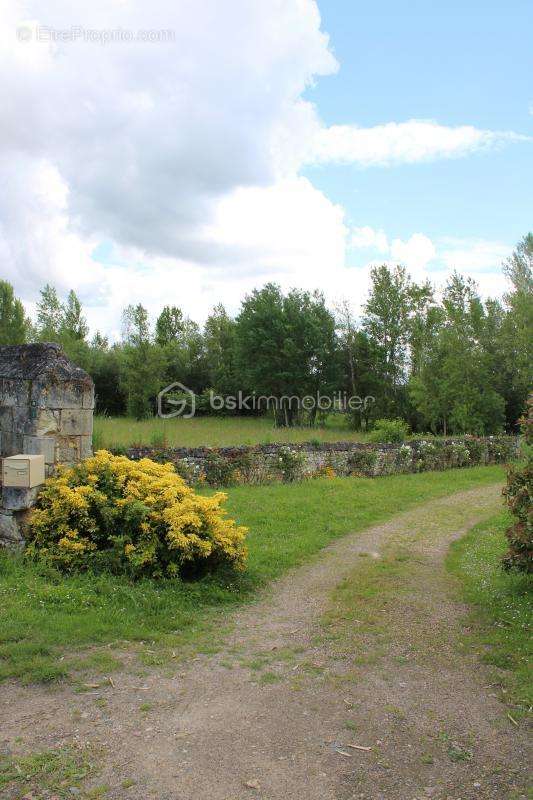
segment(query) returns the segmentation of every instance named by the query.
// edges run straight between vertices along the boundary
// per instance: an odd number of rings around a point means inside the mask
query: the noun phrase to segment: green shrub
[[[470,462],[472,465],[484,462],[485,452],[485,446],[484,442],[472,437],[466,437],[464,441],[465,446],[468,450]]]
[[[351,474],[366,476],[371,476],[374,474],[374,470],[377,460],[377,454],[374,450],[361,448],[351,452],[347,459],[347,463]]]
[[[304,459],[303,454],[288,447],[283,447],[277,452],[278,460],[277,465],[282,477],[283,482],[292,482],[302,477],[302,470]]]
[[[236,483],[235,467],[231,460],[217,452],[213,451],[206,456],[204,464],[205,479],[208,484],[212,486],[218,486],[225,487],[233,485]]]
[[[208,571],[222,565],[238,568],[243,566],[245,558],[244,538],[246,531],[227,518],[222,506],[226,496],[220,492],[208,498],[197,495],[175,471],[171,464],[159,464],[149,459],[136,461],[101,450],[92,457],[74,467],[61,469],[57,477],[47,480],[29,520],[27,555],[43,559],[64,570],[104,569],[134,576],[171,577]]]
[[[408,472],[412,470],[413,462],[414,452],[412,447],[406,444],[402,444],[398,451],[397,458],[397,465],[399,470]]]
[[[517,521],[507,529],[506,533],[510,547],[503,561],[505,568],[533,573],[533,396],[529,396],[527,414],[521,421],[521,427],[525,442],[523,449],[525,457],[525,464],[515,467],[511,467],[508,473],[507,484],[503,491],[508,507]]]
[[[379,443],[400,443],[404,441],[409,434],[409,426],[404,420],[398,419],[379,419],[375,421],[373,429],[370,433],[369,437],[372,442]]]
[[[465,443],[463,442],[452,442],[443,445],[443,449],[442,452],[444,460],[443,467],[449,466],[454,467],[463,467],[470,464],[470,453]]]

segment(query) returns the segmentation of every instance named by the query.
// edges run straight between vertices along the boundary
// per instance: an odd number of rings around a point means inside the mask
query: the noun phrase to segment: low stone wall
[[[363,444],[351,442],[311,443],[283,445],[279,444],[216,448],[174,448],[132,447],[125,450],[124,454],[133,459],[147,457],[155,460],[173,463],[178,471],[190,483],[207,483],[214,486],[284,482],[316,477],[329,477],[355,475],[373,477],[385,475],[447,469],[488,464],[507,463],[517,456],[519,445],[518,438],[510,436],[466,437],[443,439],[419,439],[400,444]]]

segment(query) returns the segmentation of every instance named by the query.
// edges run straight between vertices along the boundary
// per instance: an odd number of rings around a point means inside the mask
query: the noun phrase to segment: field
[[[494,466],[394,476],[374,479],[354,478],[321,479],[302,483],[236,487],[228,491],[228,507],[231,514],[250,529],[248,570],[239,580],[221,577],[192,583],[140,581],[136,583],[110,575],[66,577],[4,554],[0,556],[0,607],[3,618],[0,639],[0,678],[17,677],[31,681],[54,680],[85,671],[109,671],[122,665],[108,649],[93,649],[82,653],[74,651],[91,645],[124,640],[137,643],[140,658],[145,664],[168,660],[169,654],[186,655],[190,648],[213,647],[214,623],[221,634],[224,609],[250,598],[263,586],[290,568],[303,563],[332,540],[349,532],[356,532],[428,500],[465,489],[503,482],[504,468]]]
[[[96,416],[94,422],[94,442],[96,448],[118,446],[130,446],[134,444],[159,445],[164,441],[171,447],[223,446],[306,442],[311,440],[323,442],[344,440],[355,441],[365,441],[365,433],[348,429],[343,416],[331,415],[328,419],[325,427],[275,428],[272,419],[265,417],[252,418],[248,417],[197,417],[189,420],[178,418],[166,420],[155,418],[138,421],[130,418]]]

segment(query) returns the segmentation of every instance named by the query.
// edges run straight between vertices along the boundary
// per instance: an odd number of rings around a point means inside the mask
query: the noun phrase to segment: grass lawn
[[[470,533],[452,546],[447,564],[449,569],[461,579],[465,600],[473,606],[471,617],[471,643],[481,654],[483,660],[497,668],[495,679],[503,688],[508,700],[522,709],[529,709],[533,704],[533,680],[532,671],[533,655],[532,618],[533,576],[504,572],[501,567],[501,559],[507,548],[505,529],[510,524],[510,517],[505,511],[501,514],[473,528]]]
[[[139,581],[135,583],[109,575],[81,575],[65,577],[7,554],[0,555],[0,680],[15,676],[24,680],[54,680],[83,670],[109,672],[121,664],[108,648],[87,649],[88,645],[136,641],[143,663],[165,663],[165,659],[186,655],[190,648],[215,647],[213,634],[223,635],[224,610],[252,596],[255,591],[291,567],[302,563],[333,539],[349,532],[359,531],[429,499],[481,485],[504,482],[504,468],[493,466],[369,479],[361,478],[320,479],[301,483],[235,487],[228,491],[228,511],[250,529],[248,570],[241,578],[210,578],[195,583]]]
[[[330,415],[324,428],[275,428],[272,419],[265,417],[252,418],[212,417],[197,417],[189,420],[178,418],[166,420],[155,418],[140,421],[124,417],[95,417],[94,424],[95,447],[128,446],[134,444],[161,444],[164,439],[170,446],[181,446],[185,447],[208,446],[215,447],[258,444],[306,442],[312,440],[323,442],[344,440],[357,441],[365,441],[364,433],[350,430],[346,425],[344,417],[340,415]]]

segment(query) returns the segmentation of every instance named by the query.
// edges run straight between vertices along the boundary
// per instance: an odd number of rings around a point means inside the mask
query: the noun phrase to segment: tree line
[[[166,385],[178,380],[197,394],[199,413],[211,410],[204,400],[209,390],[226,397],[237,393],[294,397],[341,394],[374,398],[374,403],[347,411],[352,426],[365,428],[375,418],[403,418],[416,431],[431,431],[442,435],[468,432],[482,435],[515,428],[533,382],[533,233],[522,239],[503,267],[510,289],[501,299],[482,300],[475,283],[454,271],[439,297],[429,282],[416,283],[402,266],[379,265],[372,269],[370,291],[360,319],[354,316],[347,301],[329,310],[321,293],[294,289],[285,293],[272,282],[246,296],[236,317],[230,316],[222,305],[215,306],[202,328],[175,305],[164,306],[153,327],[142,303],[124,309],[121,340],[112,344],[98,331],[91,339],[79,297],[72,290],[63,302],[50,284],[42,289],[35,320],[30,322],[10,283],[0,280],[0,345],[30,341],[54,341],[61,344],[68,356],[93,375],[99,412],[112,415],[127,414],[140,418],[154,414],[156,394]],[[321,415],[315,408],[304,412],[287,404],[275,412],[278,425],[316,424]]]

